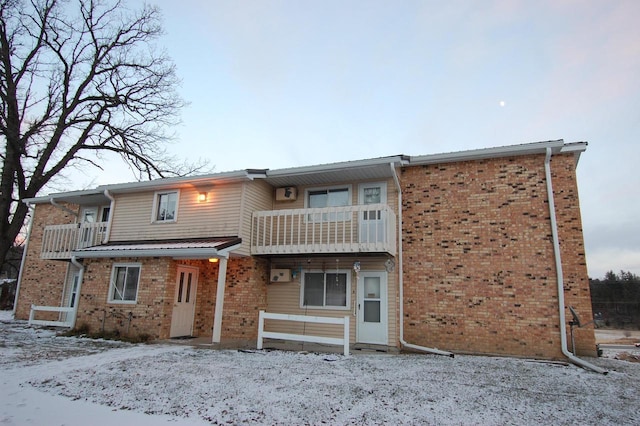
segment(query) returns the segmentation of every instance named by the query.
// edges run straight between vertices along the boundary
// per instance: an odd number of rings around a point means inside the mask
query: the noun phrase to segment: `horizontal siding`
[[[239,219],[242,191],[242,183],[221,185],[217,184],[212,188],[207,188],[207,201],[198,203],[197,198],[199,192],[206,189],[192,187],[180,188],[177,222],[167,223],[152,223],[152,216],[155,191],[148,192],[117,195],[115,205],[110,241],[149,240],[235,236],[239,235]]]
[[[351,201],[352,205],[359,205],[359,184],[363,183],[386,182],[387,184],[387,204],[396,210],[397,202],[397,191],[393,179],[385,180],[380,180],[364,181],[355,183],[351,182],[338,182],[325,185],[301,186],[297,187],[297,197],[295,201],[274,201],[272,210],[293,209],[305,208],[305,190],[312,188],[314,189],[332,187],[338,187],[347,185],[351,185]],[[270,210],[271,208],[265,209]]]
[[[350,316],[350,342],[355,344],[357,320],[354,309],[357,295],[356,275],[352,268],[355,258],[338,258],[338,269],[351,269],[351,287],[350,310],[335,310],[315,309],[300,307],[301,283],[301,275],[306,270],[325,270],[329,272],[336,269],[336,258],[330,257],[328,258],[314,258],[301,260],[285,259],[272,260],[272,268],[279,268],[296,270],[302,268],[301,273],[289,283],[277,283],[269,284],[267,291],[267,312],[276,313],[319,316],[336,317]],[[342,326],[305,323],[300,323],[270,320],[266,320],[264,330],[276,332],[313,335],[342,338]],[[387,275],[388,285],[387,301],[388,307],[388,341],[390,346],[395,346],[397,341],[397,272],[394,270]],[[361,271],[384,271],[384,263],[387,258],[367,258],[360,259]]]
[[[253,181],[244,183],[241,208],[239,220],[239,235],[243,241],[242,248],[236,252],[239,254],[246,255],[250,255],[250,249],[252,225],[252,213],[256,211],[271,210],[274,196],[272,187],[264,181]]]

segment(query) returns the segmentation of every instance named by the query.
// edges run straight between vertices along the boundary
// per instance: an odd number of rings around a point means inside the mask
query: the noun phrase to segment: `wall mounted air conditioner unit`
[[[292,187],[281,187],[276,189],[276,201],[295,201],[297,198],[297,189],[298,188],[290,186]]]
[[[271,269],[270,278],[271,283],[278,282],[290,282],[291,280],[291,270],[289,269]]]

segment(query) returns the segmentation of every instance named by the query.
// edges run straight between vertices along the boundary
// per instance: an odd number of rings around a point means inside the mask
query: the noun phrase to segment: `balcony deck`
[[[301,209],[289,209],[254,212],[252,222],[251,252],[255,255],[274,255],[350,253],[379,253],[396,254],[396,216],[387,204],[370,204],[353,206]]]
[[[62,225],[50,225],[45,227],[41,254],[41,259],[54,259],[63,260],[71,258],[71,252],[75,250],[101,244],[105,235],[107,227],[107,222],[98,222],[88,223],[81,223]]]

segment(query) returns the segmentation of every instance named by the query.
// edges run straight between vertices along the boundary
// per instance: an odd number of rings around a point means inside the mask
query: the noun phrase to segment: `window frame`
[[[180,197],[180,189],[175,189],[173,190],[158,191],[154,193],[152,211],[152,215],[151,219],[152,223],[173,223],[177,222],[178,213]],[[171,219],[159,219],[158,214],[160,205],[159,204],[163,195],[168,195],[176,193],[175,209],[174,212],[174,217]]]
[[[136,304],[140,286],[140,281],[142,269],[142,263],[113,263],[109,284],[108,297],[107,302],[114,304]],[[118,299],[114,299],[114,294],[118,268],[126,268],[125,276],[124,280],[126,285],[130,268],[138,268],[138,274],[136,283],[135,298],[132,300]],[[126,286],[123,289],[123,298],[126,293]]]
[[[351,269],[325,270],[317,270],[306,270],[301,274],[300,297],[300,306],[302,309],[325,310],[351,310],[351,301],[352,297],[351,292]],[[327,274],[340,274],[345,275],[346,279],[345,300],[345,306],[326,305],[327,293]],[[323,305],[305,305],[305,293],[307,278],[307,274],[323,274],[324,278],[323,283]]]
[[[353,206],[353,201],[352,184],[346,184],[344,185],[338,185],[318,187],[306,188],[305,191],[304,205],[305,209],[335,207],[346,207]],[[347,192],[347,204],[343,206],[334,206],[310,207],[310,196],[315,192],[326,191],[328,193],[333,190],[346,190]],[[351,221],[351,215],[347,215],[347,217],[342,216],[341,218],[339,214],[332,216],[327,213],[323,213],[321,217],[315,217],[318,215],[310,213],[310,214],[305,215],[305,220],[309,222],[346,222]]]

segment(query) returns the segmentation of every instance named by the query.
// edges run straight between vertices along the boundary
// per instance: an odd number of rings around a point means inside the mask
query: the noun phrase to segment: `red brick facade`
[[[407,167],[402,171],[405,332],[405,339],[411,343],[461,352],[531,356],[550,358],[562,357],[560,341],[557,285],[543,155]],[[565,295],[565,304],[574,306],[584,318],[592,318],[573,155],[560,155],[552,158],[552,171],[559,233],[562,246]],[[582,354],[595,355],[594,330],[581,330],[577,337],[577,347]]]
[[[23,270],[16,308],[15,318],[20,319],[28,319],[31,305],[50,306],[61,306],[64,288],[64,281],[68,267],[68,262],[63,261],[43,260],[40,255],[42,248],[43,234],[45,226],[53,224],[73,224],[76,220],[76,216],[65,210],[50,204],[39,204],[34,209],[25,262],[28,267]],[[39,315],[39,319],[46,319],[57,320],[57,314],[45,313]],[[65,206],[73,211],[77,211],[79,207],[72,205]]]
[[[562,358],[556,268],[545,173],[545,155],[541,154],[404,167],[400,172],[402,204],[403,301],[389,299],[389,305],[404,303],[404,338],[408,343],[460,352],[555,358]],[[199,269],[193,335],[211,338],[215,312],[219,264],[201,260],[176,260],[170,257],[86,259],[82,260],[85,270],[79,299],[76,326],[86,326],[92,331],[116,332],[131,336],[146,335],[153,339],[166,339],[170,335],[178,267],[183,264]],[[573,306],[586,323],[592,318],[574,159],[573,154],[557,154],[551,158],[552,179],[561,252],[565,307]],[[221,335],[222,342],[240,345],[253,344],[257,336],[259,310],[267,310],[268,259],[256,257],[233,257],[228,261]],[[47,261],[40,258],[44,226],[75,223],[76,217],[68,211],[43,202],[35,210],[17,306],[16,318],[28,319],[30,304],[57,306],[62,304],[68,261]],[[141,271],[136,304],[108,303],[109,284],[115,263],[140,263]],[[576,330],[577,354],[595,356],[595,341],[592,325]],[[567,325],[572,316],[565,309]],[[399,335],[399,326],[395,326],[395,336]],[[389,345],[401,346],[397,340]]]
[[[117,332],[129,336],[148,335],[154,339],[165,339],[169,337],[175,292],[177,265],[186,265],[198,268],[198,280],[193,335],[199,337],[211,337],[215,310],[219,263],[211,263],[205,260],[176,261],[169,258],[86,259],[85,271],[76,326],[88,326],[91,331]],[[266,285],[268,276],[265,261],[248,257],[230,259],[228,263],[222,326],[222,340],[255,340],[257,336],[259,309],[266,309]],[[140,263],[141,270],[137,301],[133,304],[108,303],[107,299],[113,264]]]

